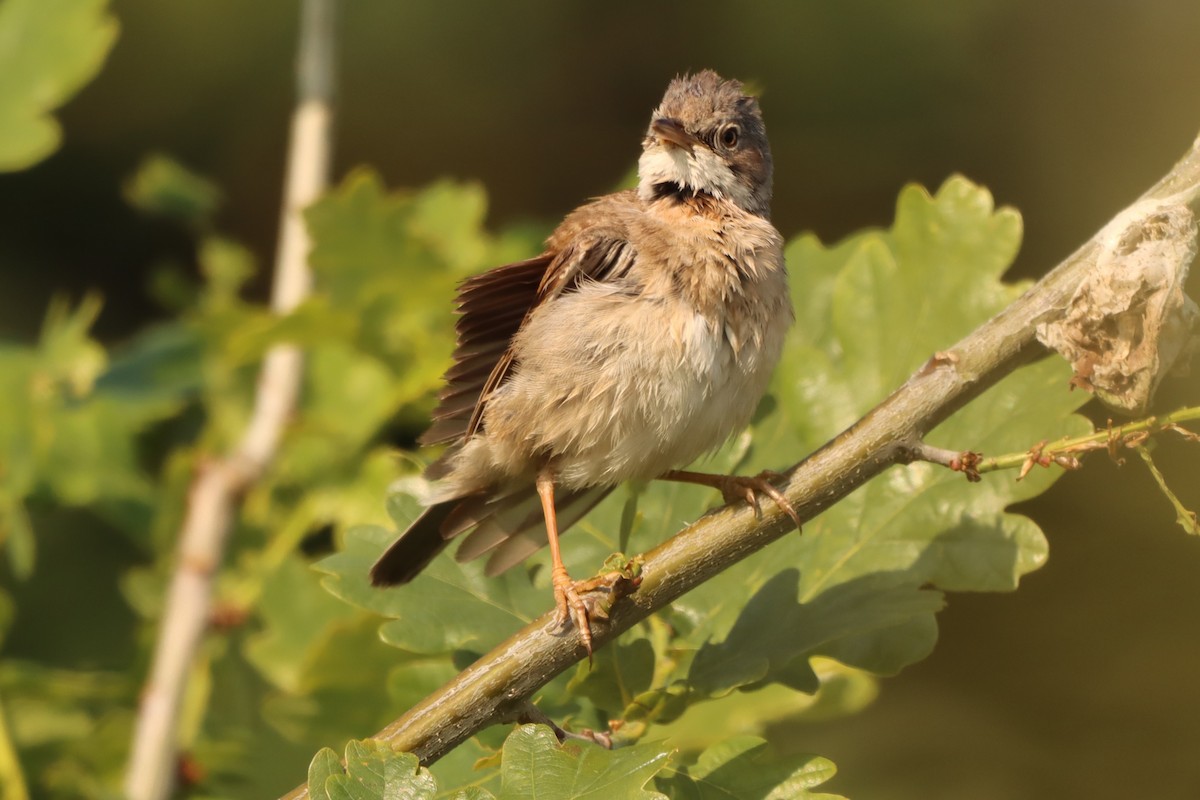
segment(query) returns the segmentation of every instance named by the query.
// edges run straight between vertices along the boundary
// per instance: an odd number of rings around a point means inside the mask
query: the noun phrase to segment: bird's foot
[[[792,519],[799,530],[802,526],[801,520],[793,505],[771,482],[786,477],[779,473],[767,469],[755,476],[738,476],[734,475],[722,476],[717,488],[721,491],[724,499],[727,504],[743,499],[761,516],[760,494],[766,495],[774,501],[776,505]]]
[[[557,724],[554,720],[535,706],[528,699],[518,709],[513,718],[520,724],[540,724],[548,726],[554,733],[560,744],[571,740],[591,742],[607,749],[613,749],[613,736],[622,726],[622,720],[611,721],[609,731],[598,731],[588,728],[584,728],[577,732],[570,731]]]
[[[611,570],[589,579],[574,582],[564,568],[555,568],[552,575],[556,605],[555,625],[560,630],[565,628],[569,620],[577,629],[581,643],[587,652],[590,663],[593,654],[592,619],[606,620],[613,603],[635,590],[641,581],[639,561],[630,560],[616,569]]]
[[[743,499],[761,516],[761,507],[757,495],[764,494],[771,498],[781,510],[787,514],[795,523],[798,529],[802,527],[800,517],[791,503],[770,481],[784,479],[784,475],[767,469],[755,476],[749,477],[678,470],[672,470],[661,475],[658,479],[703,485],[720,490],[727,505]]]

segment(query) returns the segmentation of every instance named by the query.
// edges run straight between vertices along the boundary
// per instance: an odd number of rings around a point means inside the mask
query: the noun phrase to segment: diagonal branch
[[[186,515],[180,534],[177,564],[168,592],[149,676],[143,689],[125,781],[125,791],[130,800],[161,800],[170,794],[175,779],[181,704],[195,655],[208,624],[213,583],[235,515],[238,497],[265,472],[276,452],[283,430],[297,403],[304,364],[299,347],[282,343],[268,350],[259,377],[252,417],[236,447],[226,456],[201,463],[190,488]],[[293,116],[278,249],[271,298],[272,309],[280,315],[291,312],[308,295],[312,278],[306,261],[310,243],[301,215],[328,184],[332,124],[334,0],[307,0],[303,5],[297,75],[298,103]]]
[[[1061,317],[1081,282],[1113,260],[1102,257],[1121,244],[1133,226],[1153,226],[1158,210],[1168,207],[1200,208],[1200,138],[1171,172],[1011,305],[948,350],[938,354],[863,418],[789,471],[781,487],[803,521],[811,519],[890,466],[920,458],[923,436],[945,419],[1028,360],[1044,353],[1036,338],[1036,325]],[[575,635],[553,635],[553,613],[547,613],[504,642],[376,735],[397,750],[413,752],[429,765],[484,727],[515,715],[539,688],[586,656]],[[727,508],[702,518],[644,556],[640,589],[612,607],[609,620],[593,622],[594,645],[600,646],[717,573],[789,532],[795,526],[774,504],[765,504],[761,519],[745,506]],[[304,786],[284,796],[290,800],[308,796]]]

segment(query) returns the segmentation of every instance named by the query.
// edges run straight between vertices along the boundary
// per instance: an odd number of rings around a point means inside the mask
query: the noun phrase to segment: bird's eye
[[[720,136],[722,144],[727,148],[732,149],[737,146],[739,138],[739,131],[737,125],[729,125],[721,132]]]

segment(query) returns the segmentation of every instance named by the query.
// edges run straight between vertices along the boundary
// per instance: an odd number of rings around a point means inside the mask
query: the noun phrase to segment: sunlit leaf
[[[515,800],[534,797],[555,800],[619,798],[654,800],[664,796],[645,788],[652,778],[666,766],[671,750],[655,745],[640,745],[611,751],[588,743],[560,744],[552,731],[546,726],[525,725],[517,728],[506,740],[503,753],[501,800]]]
[[[672,800],[725,800],[730,797],[745,800],[836,800],[840,796],[809,791],[832,778],[836,770],[832,762],[817,756],[803,755],[772,759],[766,741],[754,737],[736,737],[711,747],[701,753],[696,763],[681,769],[668,778],[660,777],[658,782]]]
[[[294,691],[300,689],[314,649],[326,644],[322,635],[332,626],[353,616],[353,610],[323,591],[308,566],[296,557],[288,557],[265,581],[259,606],[263,629],[251,637],[246,649],[248,659],[281,688]]]
[[[46,157],[58,147],[62,135],[58,124],[50,114],[73,95],[99,71],[117,35],[117,22],[108,12],[106,0],[5,0],[0,6],[0,31],[5,32],[0,42],[0,170],[23,169]]]
[[[340,768],[336,753],[327,749],[317,754],[309,768],[309,793],[311,797],[332,800],[382,800],[386,798],[404,798],[408,800],[433,799],[437,789],[436,781],[426,769],[420,767],[415,755],[393,752],[386,744],[372,740],[350,741],[345,748],[345,771]]]
[[[383,589],[370,585],[367,576],[370,566],[396,533],[380,527],[358,527],[349,532],[343,551],[322,561],[318,567],[329,574],[324,585],[344,600],[378,612],[390,618],[381,631],[384,640],[410,652],[427,654],[448,653],[461,649],[484,650],[546,610],[551,599],[550,593],[533,587],[523,573],[513,571],[497,578],[486,578],[479,564],[459,565],[449,558],[438,559],[410,584]]]

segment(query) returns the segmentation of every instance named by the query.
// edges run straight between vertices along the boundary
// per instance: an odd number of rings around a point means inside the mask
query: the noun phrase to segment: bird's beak
[[[684,149],[690,152],[699,141],[696,137],[688,133],[678,121],[670,118],[658,118],[651,123],[651,130],[661,143]]]

